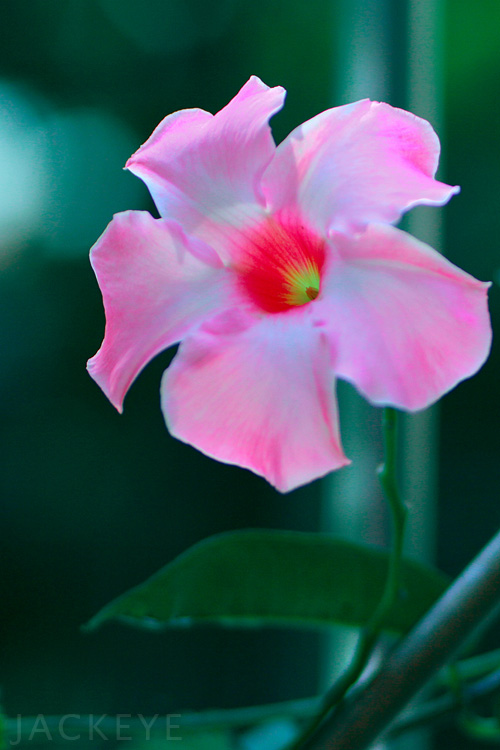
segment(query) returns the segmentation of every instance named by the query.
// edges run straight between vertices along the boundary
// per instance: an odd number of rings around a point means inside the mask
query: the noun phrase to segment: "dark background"
[[[141,3],[130,0],[3,0],[0,12],[0,293],[2,340],[0,372],[2,580],[0,594],[3,607],[0,676],[6,713],[151,713],[250,704],[315,694],[321,644],[314,636],[282,632],[174,631],[158,636],[110,626],[89,637],[77,629],[107,601],[143,579],[199,539],[222,530],[255,526],[315,530],[320,524],[321,482],[282,497],[250,472],[217,464],[167,435],[159,407],[159,379],[173,352],[161,354],[134,383],[120,417],[85,372],[85,362],[101,344],[104,322],[100,294],[88,262],[88,250],[117,210],[152,207],[143,184],[120,168],[166,114],[192,105],[214,112],[226,104],[252,73],[289,91],[286,107],[272,122],[277,142],[299,123],[335,103],[343,51],[350,40],[341,2],[262,0],[147,0]],[[441,138],[445,154],[444,179],[463,188],[444,211],[446,256],[480,279],[499,281],[500,119],[500,4],[495,0],[450,0],[445,7],[445,29],[439,52],[444,73]],[[500,363],[496,346],[482,372],[441,400],[437,564],[455,576],[500,524],[498,437]],[[404,16],[393,13],[394,56],[404,54]],[[405,107],[404,80],[397,80],[390,103]],[[499,316],[499,290],[494,284],[490,297],[494,328]],[[439,747],[462,747],[458,737],[449,733],[439,738]]]

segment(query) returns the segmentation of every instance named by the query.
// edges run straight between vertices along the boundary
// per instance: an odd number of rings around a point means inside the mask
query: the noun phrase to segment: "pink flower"
[[[158,352],[180,341],[180,349],[161,380],[162,411],[171,434],[221,461],[246,467],[265,477],[281,491],[288,491],[349,463],[341,446],[335,390],[335,376],[350,381],[370,402],[411,411],[423,409],[478,370],[488,355],[491,338],[486,285],[460,270],[429,247],[390,225],[415,204],[442,205],[459,189],[434,180],[440,143],[428,122],[386,104],[365,100],[325,111],[294,130],[277,148],[267,121],[282,105],[285,93],[281,87],[269,88],[253,76],[230,103],[214,116],[200,109],[181,110],[165,118],[147,141],[131,158],[126,167],[146,182],[162,218],[138,211],[118,213],[92,249],[91,258],[103,295],[107,322],[104,342],[87,369],[118,410],[135,377]]]

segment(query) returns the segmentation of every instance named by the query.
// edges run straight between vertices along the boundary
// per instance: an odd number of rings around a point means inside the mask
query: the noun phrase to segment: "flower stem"
[[[398,598],[401,573],[401,566],[407,510],[400,497],[397,485],[397,439],[398,413],[395,409],[387,407],[383,412],[382,422],[384,446],[384,462],[378,470],[378,475],[389,505],[391,513],[393,537],[387,576],[381,599],[373,614],[360,635],[353,658],[345,671],[325,694],[319,711],[290,749],[300,748],[313,734],[333,708],[337,706],[364,671],[381,631],[386,617]]]
[[[398,413],[394,408],[386,407],[383,412],[383,421],[382,421],[385,457],[384,462],[378,471],[379,479],[389,504],[391,515],[393,535],[388,574],[384,592],[380,602],[368,626],[378,634],[385,618],[392,606],[397,602],[400,592],[401,564],[407,515],[407,509],[400,496],[397,484],[397,451],[398,429]]]

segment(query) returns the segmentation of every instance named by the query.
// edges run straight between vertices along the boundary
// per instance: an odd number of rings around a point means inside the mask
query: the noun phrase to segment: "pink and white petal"
[[[383,103],[362,100],[357,102],[328,110],[299,126],[278,146],[276,155],[263,177],[263,185],[270,209],[274,212],[290,212],[308,217],[318,231],[326,234],[334,230],[343,232],[360,230],[369,222],[396,222],[405,211],[418,204],[439,205],[446,203],[460,189],[446,185],[433,179],[438,165],[440,149],[438,137],[428,122],[410,113]]]
[[[226,259],[234,232],[228,240],[225,234],[227,226],[240,227],[252,222],[256,216],[261,220],[265,201],[260,186],[261,176],[275,153],[275,146],[269,125],[269,118],[282,107],[285,93],[281,87],[270,88],[253,75],[235,97],[214,116],[200,109],[180,111],[165,117],[149,139],[129,160],[126,167],[146,183],[161,215],[179,221],[187,233],[196,235],[210,244]]]
[[[146,212],[130,211],[116,215],[91,251],[91,261],[102,292],[106,317],[105,337],[100,349],[88,363],[88,371],[116,408],[121,410],[124,397],[132,382],[142,369],[157,353],[175,343],[202,323],[206,318],[216,314],[235,303],[233,298],[236,293],[228,270],[214,263],[213,251],[200,241],[188,239],[178,224],[156,219]]]
[[[182,343],[162,382],[162,407],[168,428],[173,435],[219,461],[244,467],[264,477],[281,492],[289,491],[348,463],[341,446],[330,347],[323,333],[297,316],[276,315],[249,322],[240,314],[232,314],[205,325]]]
[[[478,281],[448,261],[431,248],[407,234],[388,225],[370,225],[363,234],[355,236],[336,234],[331,238],[332,256],[323,281],[322,293],[316,313],[322,318],[336,356],[335,369],[337,376],[352,382],[372,403],[390,405],[411,411],[422,409],[433,403],[462,380],[473,375],[487,359],[491,343],[491,330],[487,300],[488,284]]]

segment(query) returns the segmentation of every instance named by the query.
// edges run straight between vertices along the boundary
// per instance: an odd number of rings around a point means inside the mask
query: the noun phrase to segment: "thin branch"
[[[97,738],[117,739],[119,732],[139,738],[163,736],[170,717],[178,730],[179,735],[185,730],[192,732],[209,732],[216,729],[240,730],[285,717],[298,722],[312,717],[318,709],[322,698],[314,697],[264,705],[230,709],[210,710],[193,713],[188,712],[174,713],[161,716],[125,715],[118,716],[91,714],[81,714],[21,716],[16,719],[5,717],[3,721],[3,738],[5,747],[21,744],[46,744],[48,739],[61,742],[80,734],[87,738],[92,728]],[[428,726],[454,716],[458,712],[500,691],[500,667],[490,674],[484,675],[473,683],[464,686],[460,699],[449,692],[402,712],[391,728],[390,735],[396,737],[421,726]],[[471,666],[475,673],[481,660],[485,664],[498,658],[496,651],[465,661],[458,666],[466,672]]]
[[[398,645],[371,681],[351,693],[350,700],[344,702],[328,717],[315,735],[304,746],[306,750],[365,750],[389,725],[406,704],[455,653],[465,640],[490,617],[499,603],[500,593],[500,531],[469,565],[411,632]]]

